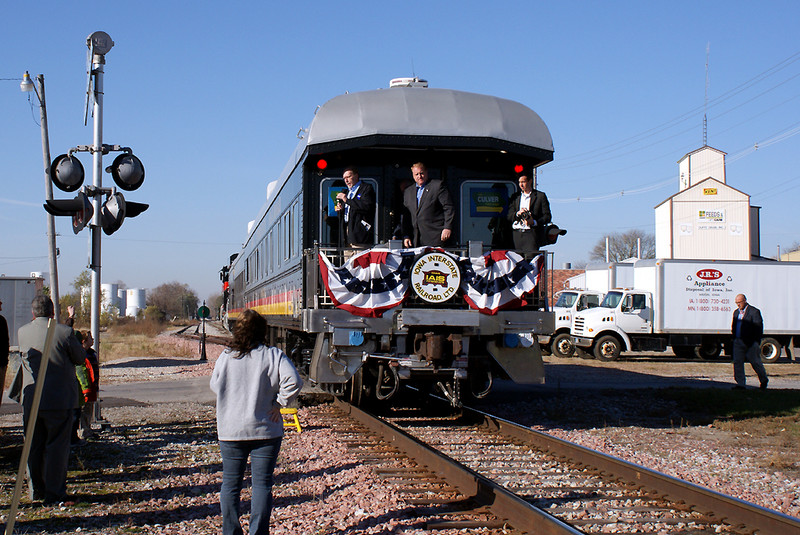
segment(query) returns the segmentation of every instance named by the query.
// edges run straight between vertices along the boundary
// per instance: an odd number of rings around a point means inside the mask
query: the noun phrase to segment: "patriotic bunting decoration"
[[[340,268],[334,267],[324,253],[319,253],[321,275],[328,294],[336,306],[357,315],[367,317],[380,317],[385,311],[398,305],[403,301],[410,285],[409,273],[415,257],[423,249],[392,251],[385,249],[374,248],[353,256]]]
[[[502,310],[524,306],[524,295],[532,291],[538,284],[543,256],[539,255],[530,262],[526,261],[518,254],[512,251],[492,251],[479,258],[461,258],[462,281],[461,288],[465,299],[472,308],[491,316]]]
[[[336,306],[353,314],[365,317],[380,317],[386,311],[402,303],[410,289],[410,272],[416,258],[425,252],[436,251],[448,254],[441,250],[428,247],[397,250],[376,247],[353,256],[341,267],[334,267],[325,254],[319,253],[321,276],[327,292]],[[477,258],[460,257],[456,259],[462,273],[461,291],[469,306],[485,314],[493,315],[501,310],[521,307],[524,303],[524,296],[535,288],[539,281],[543,259],[541,254],[529,262],[513,251],[493,251]]]

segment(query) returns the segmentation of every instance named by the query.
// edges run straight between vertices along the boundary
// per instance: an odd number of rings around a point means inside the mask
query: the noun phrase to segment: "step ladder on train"
[[[281,415],[282,415],[284,428],[288,427],[296,429],[299,434],[302,431],[297,412],[297,408],[281,408],[280,411]]]

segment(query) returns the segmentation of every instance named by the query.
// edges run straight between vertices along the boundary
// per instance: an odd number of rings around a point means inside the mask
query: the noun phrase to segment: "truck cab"
[[[576,347],[592,352],[598,360],[616,360],[622,351],[647,348],[649,337],[653,331],[653,318],[652,295],[648,292],[623,289],[615,289],[608,292],[599,307],[574,313],[571,329],[571,340]]]
[[[570,289],[555,293],[556,301],[553,307],[555,318],[555,328],[552,335],[538,335],[539,344],[556,357],[567,358],[574,356],[575,351],[571,338],[571,329],[573,314],[592,308],[599,307],[604,295],[603,292],[593,290],[577,289]]]

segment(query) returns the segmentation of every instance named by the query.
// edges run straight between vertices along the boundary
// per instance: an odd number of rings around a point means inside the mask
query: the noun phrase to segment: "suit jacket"
[[[404,237],[411,238],[414,246],[444,246],[441,237],[442,229],[454,230],[455,210],[448,190],[440,180],[427,180],[418,206],[417,204],[417,190],[416,183],[407,187],[404,193],[404,206],[411,216],[404,219]]]
[[[531,230],[530,240],[534,249],[538,249],[539,246],[545,244],[544,231],[547,225],[551,222],[552,218],[548,200],[545,193],[537,190],[533,190],[530,199],[528,206],[525,206],[531,214],[536,224]],[[512,197],[509,202],[509,207],[506,216],[509,221],[513,223],[519,210],[522,200],[521,192],[517,191]],[[514,232],[514,234],[522,234],[520,233]]]
[[[747,346],[760,342],[763,335],[763,320],[759,309],[747,303],[742,321],[741,328],[740,337]],[[739,322],[739,311],[737,307],[733,312],[732,331],[733,337],[736,338],[737,323]]]
[[[359,179],[358,188],[353,198],[347,199],[346,204],[349,208],[348,215],[348,220],[346,228],[346,243],[354,245],[374,245],[374,233],[376,198],[373,187],[369,184]]]
[[[79,388],[74,365],[85,363],[86,354],[71,327],[57,323],[52,342],[52,351],[47,368],[40,406],[40,410],[64,410],[79,408]],[[34,382],[38,375],[47,332],[48,318],[38,317],[18,330],[18,341],[22,355],[23,379],[22,404],[25,411],[31,410],[35,387]]]
[[[7,367],[9,359],[9,354],[10,342],[7,322],[4,316],[0,315],[0,368]]]
[[[533,190],[530,199],[529,205],[526,207],[532,215],[537,227],[542,228],[550,223],[552,219],[548,200],[545,193],[537,190]],[[520,209],[521,199],[521,192],[516,192],[509,202],[509,208],[506,216],[509,221],[514,221],[517,213]]]

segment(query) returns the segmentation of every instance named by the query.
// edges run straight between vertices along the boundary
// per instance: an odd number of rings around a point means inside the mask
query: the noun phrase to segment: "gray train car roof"
[[[536,158],[542,163],[552,161],[554,150],[549,130],[541,118],[531,109],[517,102],[485,95],[447,89],[398,87],[346,94],[335,97],[321,106],[313,119],[307,135],[298,144],[278,179],[268,184],[266,200],[248,233],[245,250],[257,225],[263,218],[272,202],[307,150],[315,154],[356,147],[385,145],[427,147],[439,145],[471,147],[482,149],[506,150]]]
[[[543,163],[552,160],[553,146],[551,135],[543,120],[534,111],[518,102],[491,96],[446,89],[398,87],[346,94],[331,99],[318,110],[308,132],[307,145],[310,152],[317,153],[360,146],[379,145],[431,146],[459,144],[484,149],[507,150],[537,158]]]

